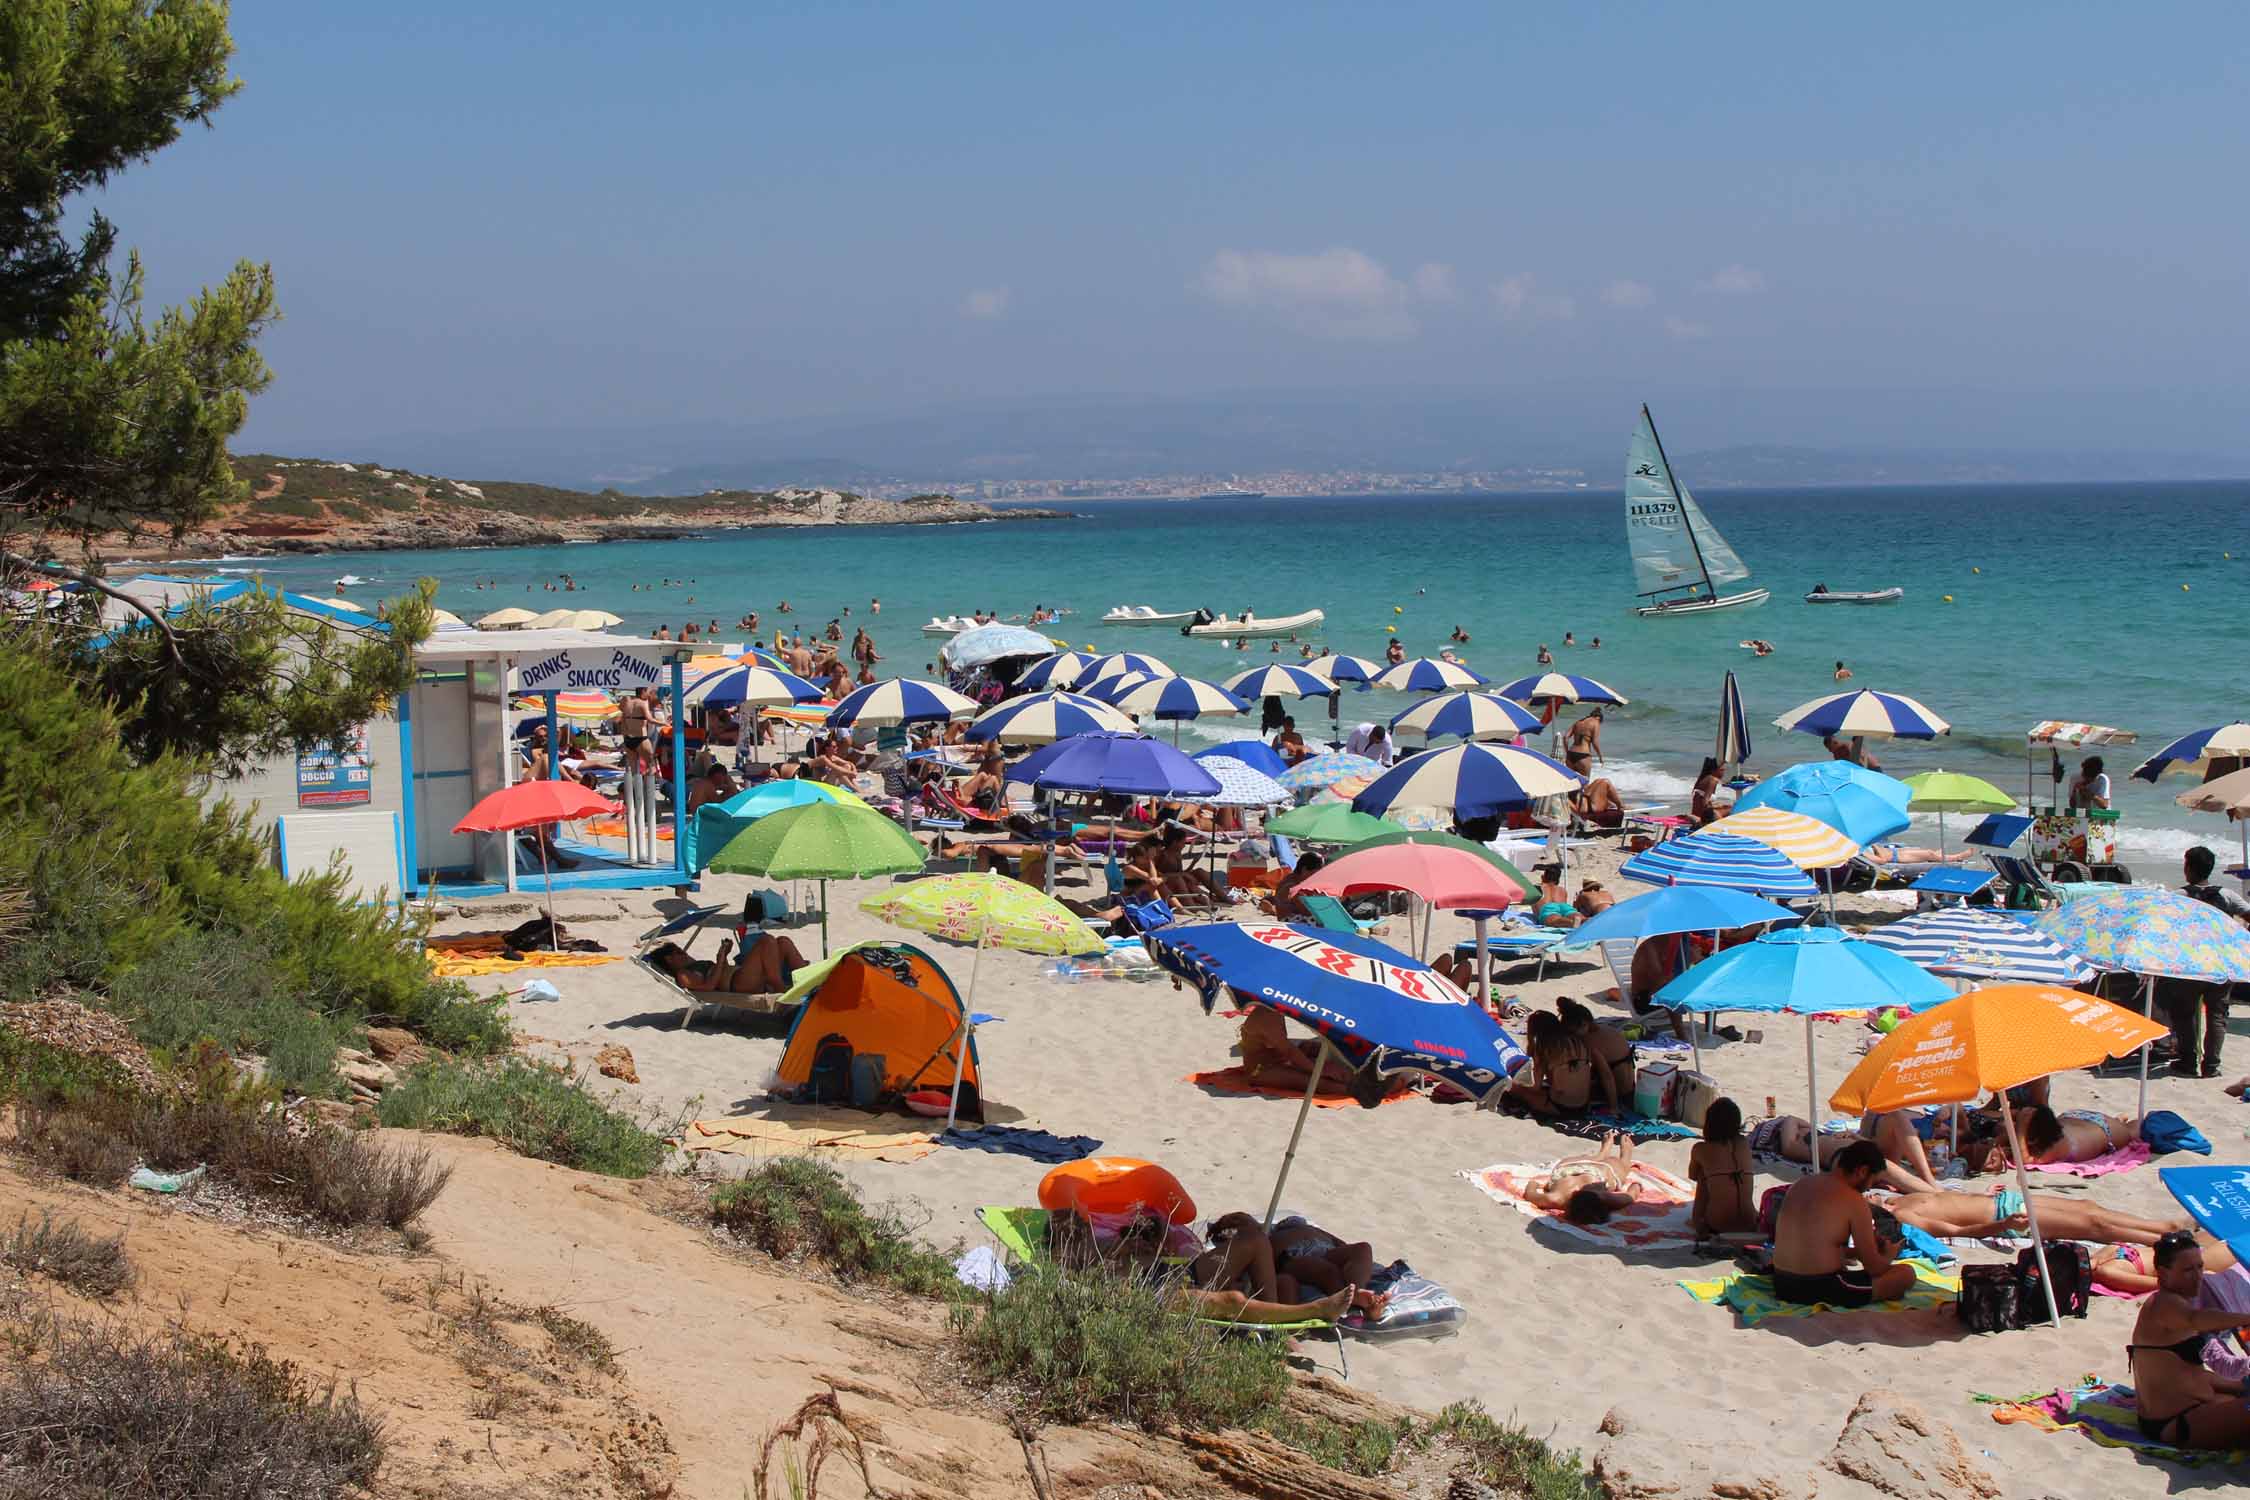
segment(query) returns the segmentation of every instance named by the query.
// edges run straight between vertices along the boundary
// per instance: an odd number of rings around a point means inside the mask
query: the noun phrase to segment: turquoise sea
[[[733,623],[756,608],[770,634],[783,598],[810,635],[833,617],[872,628],[888,672],[923,676],[939,645],[919,629],[931,616],[991,609],[1019,618],[1039,603],[1071,610],[1054,632],[1085,648],[1150,650],[1186,674],[1216,678],[1272,656],[1262,641],[1246,655],[1166,629],[1104,627],[1098,616],[1119,603],[1278,615],[1319,607],[1328,618],[1313,639],[1342,651],[1378,657],[1393,627],[1410,654],[1437,654],[1457,624],[1473,638],[1460,654],[1495,681],[1531,671],[1543,641],[1561,669],[1597,677],[1631,698],[1604,734],[1613,776],[1626,792],[1680,797],[1713,739],[1722,674],[1737,669],[1756,740],[1751,768],[1768,773],[1820,753],[1817,741],[1769,727],[1784,709],[1832,691],[1839,658],[1855,672],[1852,684],[1911,694],[1953,722],[1953,735],[1932,744],[1879,743],[1884,769],[1903,774],[1939,766],[1984,776],[2021,795],[2026,785],[2025,729],[2041,718],[2079,719],[2137,730],[2140,744],[2107,752],[2124,814],[2120,853],[2145,873],[2170,879],[2187,844],[2233,848],[2234,828],[2171,803],[2185,782],[2130,783],[2124,774],[2148,751],[2191,729],[2250,715],[2250,482],[1714,492],[1697,498],[1775,597],[1761,609],[1655,622],[1634,618],[1622,510],[1617,492],[1092,503],[1070,520],[940,527],[725,532],[688,540],[220,562],[302,591],[370,602],[425,575],[441,582],[440,603],[468,619],[507,605],[585,604],[617,612],[635,632],[718,620],[720,642],[743,638]],[[1800,597],[1818,581],[1838,590],[1903,586],[1905,601],[1889,607],[1805,606]],[[1389,693],[1345,696],[1345,723],[1399,712],[1406,699]],[[1222,720],[1187,726],[1189,739],[1232,738]],[[1737,644],[1756,635],[1777,645],[1762,659]],[[544,589],[567,572],[579,587],[565,596]]]

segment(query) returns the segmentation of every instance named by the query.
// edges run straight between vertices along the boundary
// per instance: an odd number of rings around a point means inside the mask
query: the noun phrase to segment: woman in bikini
[[[1726,1234],[1754,1231],[1758,1222],[1754,1185],[1755,1170],[1739,1106],[1730,1098],[1720,1098],[1709,1104],[1703,1124],[1704,1140],[1691,1149],[1687,1176],[1697,1187],[1690,1215],[1691,1228],[1699,1242]]]
[[[1634,1203],[1628,1187],[1634,1162],[1631,1137],[1609,1131],[1596,1154],[1562,1159],[1547,1175],[1528,1182],[1521,1191],[1525,1201],[1543,1209],[1562,1212],[1569,1222],[1585,1226],[1605,1222],[1616,1212]]]
[[[1595,1064],[1594,1081],[1609,1110],[1621,1110],[1633,1094],[1637,1071],[1632,1045],[1618,1029],[1597,1025],[1591,1012],[1579,1001],[1565,997],[1557,1001],[1557,1017],[1566,1035],[1585,1048]]]
[[[2139,1121],[2131,1117],[2112,1116],[2097,1110],[2074,1109],[2058,1111],[2042,1105],[2019,1112],[2018,1125],[2029,1164],[2088,1162],[2111,1153],[2139,1140]],[[1987,1159],[1986,1171],[2001,1171],[2012,1165],[2004,1144],[1996,1145]]]
[[[648,959],[684,989],[696,993],[771,994],[785,992],[806,960],[788,935],[776,933],[753,934],[738,961],[733,958],[734,940],[723,940],[713,961],[694,961],[675,943],[666,942],[650,952]]]
[[[2250,1445],[2250,1407],[2242,1380],[2219,1378],[2203,1366],[2206,1341],[2230,1329],[2250,1326],[2250,1314],[2195,1306],[2205,1268],[2205,1252],[2192,1233],[2164,1234],[2154,1246],[2157,1288],[2140,1310],[2128,1348],[2140,1431],[2148,1440],[2183,1448],[2226,1450]]]
[[[1537,1115],[1575,1115],[1583,1112],[1593,1099],[1595,1068],[1592,1055],[1585,1045],[1571,1038],[1554,1012],[1534,1011],[1526,1025],[1526,1048],[1531,1058],[1529,1082],[1520,1073],[1507,1092]]]

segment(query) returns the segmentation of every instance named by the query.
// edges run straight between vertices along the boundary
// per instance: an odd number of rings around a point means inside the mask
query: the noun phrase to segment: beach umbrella
[[[1912,793],[1904,782],[1849,762],[1831,760],[1796,765],[1743,791],[1732,810],[1738,816],[1755,809],[1772,808],[1813,818],[1862,846],[1906,829],[1911,823],[1906,810]]]
[[[1194,758],[1201,760],[1219,756],[1228,757],[1278,779],[1285,773],[1288,767],[1281,755],[1263,740],[1243,738],[1224,742],[1217,746],[1194,753]]]
[[[1001,660],[1046,657],[1056,652],[1057,643],[1036,631],[1017,625],[994,622],[972,628],[955,636],[941,648],[941,656],[952,667],[965,669],[986,666]]]
[[[1773,898],[1808,897],[1818,894],[1814,882],[1784,855],[1766,843],[1746,837],[1713,833],[1709,829],[1665,841],[1630,857],[1619,872],[1627,878],[1658,886],[1693,885],[1724,887]]]
[[[1753,754],[1750,734],[1735,672],[1730,669],[1725,674],[1720,702],[1720,714],[1715,756],[1724,772],[1741,765]]]
[[[1102,938],[1054,898],[997,872],[985,871],[929,876],[882,890],[862,899],[861,910],[895,926],[972,946],[974,955],[964,1014],[972,1013],[982,952],[993,947],[1050,957],[1106,952]],[[963,1064],[959,1057],[946,1128],[953,1128]]]
[[[1303,669],[1334,684],[1370,684],[1384,671],[1384,664],[1374,660],[1338,653],[1330,653],[1304,660],[1301,664]]]
[[[816,879],[822,883],[822,955],[829,951],[827,883],[830,879],[848,879],[920,871],[926,863],[926,851],[902,827],[865,805],[823,800],[770,813],[737,834],[712,855],[706,867],[716,873],[763,875],[777,880]]]
[[[1756,895],[1726,887],[1681,885],[1659,888],[1618,902],[1569,931],[1566,947],[1577,948],[1615,940],[1641,940],[1651,937],[1726,930],[1800,920],[1797,913]]]
[[[1178,722],[1194,718],[1235,716],[1250,711],[1251,705],[1215,684],[1191,677],[1146,677],[1120,690],[1102,693],[1103,700],[1124,713]],[[1109,685],[1097,683],[1097,691]]]
[[[1775,848],[1800,870],[1826,870],[1848,863],[1859,851],[1862,844],[1813,817],[1771,806],[1736,812],[1707,826],[1702,833],[1750,838]]]
[[[1909,959],[1934,973],[1969,979],[2076,986],[2092,980],[2098,971],[2049,935],[2026,922],[1988,910],[1965,906],[1951,906],[1913,915],[1868,929],[1866,940]]]
[[[1230,692],[1242,698],[1325,696],[1335,691],[1335,684],[1304,666],[1284,664],[1273,664],[1250,669],[1226,679],[1222,685]]]
[[[1088,665],[1099,658],[1093,653],[1067,650],[1054,653],[1031,664],[1014,680],[1019,689],[1035,690],[1072,687]]]
[[[524,627],[538,617],[537,612],[510,606],[487,614],[477,619],[475,624],[478,629],[511,629]]]
[[[2241,840],[2242,873],[2250,871],[2250,766],[2217,777],[2177,796],[2174,801],[2182,807],[2197,811],[2223,813],[2236,823]]]
[[[607,816],[617,814],[619,806],[578,783],[566,780],[542,779],[514,783],[489,794],[474,805],[453,828],[453,832],[508,832],[594,816]],[[555,923],[547,839],[538,840],[551,940]]]
[[[827,728],[837,730],[947,721],[973,716],[978,708],[973,700],[945,686],[897,677],[860,687],[839,700],[823,719]]]
[[[1015,744],[1046,744],[1091,732],[1134,733],[1132,721],[1115,708],[1091,698],[1059,689],[1008,699],[978,716],[964,731],[965,739],[974,742],[994,741]]]
[[[763,817],[790,808],[821,802],[866,806],[854,792],[829,784],[800,777],[770,780],[738,792],[722,801],[706,803],[697,809],[686,830],[688,869],[700,873],[703,854],[723,848],[732,838]]]
[[[1072,690],[1080,695],[1113,704],[1114,696],[1144,684],[1169,680],[1150,673],[1134,670],[1118,671],[1102,679],[1083,678]]]
[[[1150,677],[1168,677],[1177,675],[1172,668],[1158,658],[1144,653],[1122,651],[1096,656],[1084,665],[1079,678],[1080,688],[1129,672],[1143,673]]]
[[[1194,796],[1185,800],[1221,806],[1242,807],[1268,807],[1293,801],[1293,795],[1271,776],[1231,757],[1219,756],[1201,756],[1193,759],[1217,780],[1220,790],[1216,795]]]
[[[557,691],[553,694],[555,717],[575,723],[600,724],[618,713],[616,701],[605,693],[581,690]],[[534,694],[520,697],[515,701],[518,708],[543,713],[547,706],[546,696]]]
[[[1794,708],[1774,721],[1779,729],[1830,737],[1888,737],[1931,740],[1949,733],[1950,725],[1921,703],[1905,696],[1859,689],[1820,698]]]
[[[1750,942],[1721,950],[1671,980],[1651,999],[1667,1009],[1703,1012],[1725,1010],[1792,1013],[1804,1016],[1808,1118],[1813,1130],[1813,1164],[1818,1171],[1819,1099],[1813,1037],[1816,1013],[1862,1013],[1896,1006],[1920,1012],[1956,998],[1951,987],[1911,961],[1888,950],[1848,936],[1834,927],[1796,927],[1764,932]]]
[[[2239,1261],[2250,1261],[2250,1169],[2236,1164],[2159,1168],[2160,1180],[2200,1226],[2227,1244]]]
[[[433,629],[446,630],[455,630],[469,628],[466,622],[459,616],[448,610],[438,608],[433,610],[432,618]]]
[[[1909,810],[1938,812],[1941,857],[1947,850],[1946,813],[1954,811],[1984,813],[2011,811],[2016,804],[2012,795],[1983,779],[1965,774],[1936,770],[1905,778],[1904,783],[1912,792]]]
[[[791,673],[763,667],[738,665],[709,674],[686,686],[683,702],[713,707],[743,705],[762,706],[815,702],[824,696],[821,687]]]
[[[1427,958],[1430,925],[1436,909],[1469,910],[1484,913],[1500,911],[1537,893],[1540,885],[1488,849],[1448,835],[1409,831],[1368,839],[1300,883],[1298,889],[1341,897],[1373,891],[1397,890],[1411,893],[1425,904],[1424,928],[1419,956]],[[1485,916],[1476,918],[1481,971]]]
[[[2152,1014],[2155,982],[2160,976],[2211,984],[2250,981],[2250,933],[2218,909],[2163,886],[2108,886],[2097,892],[2073,898],[2033,918],[2036,926],[2097,969],[2142,976],[2144,1014]],[[2138,1114],[2146,1114],[2147,1056],[2142,1054]]]
[[[1389,819],[1357,812],[1344,802],[1323,801],[1310,803],[1292,809],[1266,821],[1265,832],[1297,839],[1306,843],[1340,846],[1352,846],[1389,833],[1407,831]]]
[[[1418,734],[1424,737],[1457,736],[1470,740],[1511,740],[1542,727],[1538,718],[1515,702],[1490,692],[1455,691],[1422,701],[1389,720],[1393,732]]]
[[[1060,739],[1024,757],[1006,770],[1007,779],[1048,791],[1057,790],[1200,799],[1218,795],[1222,789],[1217,778],[1207,767],[1171,746],[1134,732],[1094,731]]]
[[[620,618],[606,611],[563,607],[544,612],[523,623],[527,629],[572,629],[590,631],[604,630],[621,622]]]
[[[1318,1086],[1331,1053],[1372,1080],[1414,1071],[1436,1077],[1483,1101],[1501,1090],[1526,1056],[1487,1011],[1427,965],[1371,938],[1290,923],[1177,924],[1146,933],[1143,943],[1162,968],[1195,986],[1207,1015],[1217,1008],[1222,990],[1232,990],[1236,1004],[1263,1004],[1312,1028],[1321,1043],[1264,1219],[1271,1226]]]
[[[1423,657],[1409,659],[1385,668],[1372,679],[1373,686],[1405,691],[1440,692],[1483,685],[1489,680],[1460,663],[1434,658]]]
[[[1541,753],[1516,747],[1472,742],[1416,756],[1380,774],[1351,801],[1359,811],[1382,814],[1394,806],[1450,809],[1457,819],[1484,816],[1524,806],[1539,798],[1569,793],[1583,785],[1583,779]]]
[[[1493,689],[1499,695],[1520,703],[1548,700],[1622,705],[1630,701],[1608,686],[1590,678],[1561,672],[1547,671],[1516,679]]]
[[[1880,1113],[1927,1104],[1970,1103],[2053,1073],[2090,1067],[2133,1051],[2166,1034],[2164,1026],[2095,997],[2051,986],[2018,984],[1980,988],[1903,1021],[1869,1051],[1831,1098],[1832,1107],[1850,1114]],[[2012,1107],[2000,1111],[2040,1263],[2045,1264],[2043,1240]],[[2049,1277],[2047,1283],[2050,1320],[2060,1328]]]
[[[2250,765],[2250,723],[2238,721],[2185,734],[2156,752],[2132,771],[2133,778],[2155,783],[2163,774],[2189,774],[2205,781]]]
[[[1308,757],[1289,768],[1277,778],[1284,786],[1297,793],[1317,791],[1352,778],[1371,777],[1383,770],[1380,764],[1371,758],[1344,751],[1330,751]]]

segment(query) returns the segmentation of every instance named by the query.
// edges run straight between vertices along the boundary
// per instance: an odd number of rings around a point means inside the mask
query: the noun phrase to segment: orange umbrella
[[[1978,989],[1904,1020],[1864,1057],[1831,1098],[1832,1106],[1845,1112],[1878,1113],[1920,1104],[1968,1102],[2059,1071],[2088,1067],[2129,1053],[2168,1033],[2168,1028],[2131,1011],[2077,991],[2047,985],[2015,984]],[[2043,1243],[2012,1109],[2002,1107],[2001,1116],[2041,1265],[2045,1265]],[[2060,1331],[2051,1278],[2043,1276],[2052,1324]]]

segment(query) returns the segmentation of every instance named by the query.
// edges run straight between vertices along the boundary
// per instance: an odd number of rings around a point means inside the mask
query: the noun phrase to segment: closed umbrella
[[[826,714],[825,725],[832,730],[942,722],[974,716],[978,708],[973,700],[949,688],[932,683],[896,678],[862,686],[844,697]]]
[[[1813,817],[1769,806],[1738,811],[1707,826],[1702,833],[1752,838],[1779,851],[1800,870],[1830,869],[1848,862],[1858,853],[1862,844]]]
[[[1829,1100],[1834,1108],[1855,1113],[1880,1113],[1919,1105],[1972,1102],[2054,1073],[2093,1066],[2145,1046],[2165,1033],[2164,1027],[2112,1004],[2074,991],[2039,985],[2002,985],[1975,990],[1901,1022],[1870,1050]],[[2045,1266],[2043,1241],[2012,1108],[2000,1111],[2039,1260]],[[2052,1325],[2060,1327],[2050,1279],[2043,1277]]]
[[[501,788],[478,801],[454,827],[453,832],[507,832],[593,816],[614,815],[618,806],[574,781],[549,779],[523,781]],[[540,839],[539,846],[551,940],[555,923],[547,839]]]
[[[1420,702],[1389,720],[1393,732],[1427,737],[1456,736],[1469,740],[1511,740],[1541,727],[1538,717],[1514,702],[1491,692],[1454,691]]]
[[[1325,696],[1335,690],[1335,684],[1304,666],[1274,664],[1251,669],[1227,678],[1222,685],[1230,692],[1241,698]]]
[[[1826,696],[1798,706],[1773,721],[1780,729],[1829,737],[1889,737],[1913,739],[1933,739],[1950,733],[1950,724],[1913,698],[1870,690],[1860,690]]]
[[[1723,775],[1730,775],[1753,754],[1750,733],[1735,672],[1731,669],[1726,672],[1722,688],[1715,757],[1719,762]]]
[[[1547,756],[1531,750],[1473,742],[1417,756],[1383,772],[1352,800],[1359,811],[1381,814],[1396,806],[1450,809],[1457,819],[1478,817],[1525,806],[1542,797],[1566,794],[1584,785],[1581,778]]]
[[[1937,811],[1939,821],[1941,857],[1947,850],[1946,813],[1953,812],[1993,813],[2011,811],[2015,805],[2013,796],[1982,778],[1937,769],[1906,778],[1903,783],[1911,790],[1910,811]]]
[[[1698,885],[1724,887],[1774,898],[1809,897],[1818,893],[1814,882],[1784,855],[1766,843],[1745,837],[1712,833],[1709,829],[1663,842],[1630,857],[1619,872],[1626,877],[1659,886]]]
[[[1461,664],[1436,658],[1423,657],[1410,659],[1385,668],[1371,680],[1374,686],[1406,691],[1439,692],[1483,685],[1488,679]]]
[[[1131,720],[1118,710],[1094,699],[1070,692],[1057,690],[1009,699],[979,715],[964,731],[964,737],[973,742],[989,741],[1014,744],[1045,744],[1090,732],[1133,732]]]
[[[714,872],[762,875],[775,879],[817,879],[822,883],[822,955],[828,954],[829,936],[826,890],[827,881],[920,871],[926,863],[926,851],[903,828],[864,805],[821,801],[771,813],[741,832],[713,854],[707,867]]]

